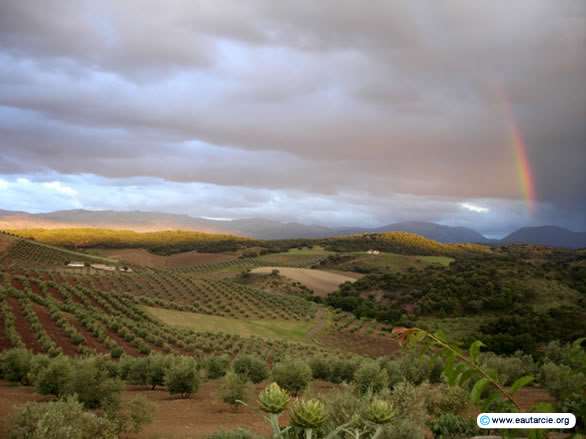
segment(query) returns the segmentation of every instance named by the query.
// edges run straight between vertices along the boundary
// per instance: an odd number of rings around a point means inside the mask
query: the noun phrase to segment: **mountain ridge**
[[[122,211],[104,210],[96,211],[81,209],[65,210],[35,214],[0,209],[0,229],[92,227],[150,231],[180,229],[212,233],[230,234],[259,239],[297,239],[324,238],[357,233],[376,233],[397,231],[414,233],[444,243],[474,243],[498,245],[509,244],[532,244],[559,247],[577,248],[586,247],[586,232],[574,232],[558,226],[523,227],[511,233],[501,240],[493,240],[470,228],[454,226],[448,226],[430,222],[414,221],[398,222],[375,228],[353,227],[330,227],[272,220],[260,218],[251,218],[228,220],[218,220],[194,217],[186,214],[178,214],[143,211]]]

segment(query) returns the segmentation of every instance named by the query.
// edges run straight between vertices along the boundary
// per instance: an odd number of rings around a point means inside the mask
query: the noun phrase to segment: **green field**
[[[296,255],[300,255],[323,256],[327,256],[335,253],[334,252],[326,250],[321,246],[315,246],[311,247],[295,248],[290,249],[287,253],[282,254]]]
[[[303,341],[307,333],[313,325],[313,322],[301,321],[275,320],[250,320],[238,319],[202,314],[157,308],[144,306],[143,309],[164,323],[174,326],[179,326],[189,328],[199,332],[212,332],[232,334],[238,335],[246,337],[254,336],[283,339],[289,341]]]

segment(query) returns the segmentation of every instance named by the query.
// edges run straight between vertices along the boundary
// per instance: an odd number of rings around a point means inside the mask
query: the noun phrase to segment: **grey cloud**
[[[393,2],[311,1],[167,1],[81,2],[50,0],[41,7],[31,0],[0,3],[0,171],[4,173],[46,172],[52,170],[66,174],[87,173],[117,178],[151,176],[179,182],[206,182],[223,186],[308,192],[318,197],[359,191],[374,199],[396,194],[403,196],[517,200],[521,195],[507,120],[501,100],[509,100],[516,123],[525,137],[540,202],[575,218],[584,217],[586,177],[582,165],[586,160],[586,56],[586,3],[580,0],[535,0],[471,2],[462,0]],[[427,202],[425,210],[441,209]]]

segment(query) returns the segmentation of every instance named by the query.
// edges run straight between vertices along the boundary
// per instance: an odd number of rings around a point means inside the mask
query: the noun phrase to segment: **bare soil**
[[[400,351],[400,347],[396,340],[389,338],[391,337],[372,334],[372,335],[363,334],[359,332],[343,331],[336,331],[332,329],[318,335],[317,338],[321,344],[331,348],[335,348],[346,351],[354,352],[358,354],[373,357],[387,356],[395,354]]]
[[[48,399],[35,393],[32,387],[17,386],[2,380],[0,380],[0,439],[7,439],[8,435],[9,425],[11,416],[24,404],[31,401],[40,401]]]
[[[16,329],[22,340],[27,347],[29,349],[35,353],[42,353],[43,351],[41,347],[35,337],[25,317],[22,309],[20,305],[16,299],[10,296],[7,300],[12,309],[15,320]]]
[[[165,438],[170,439],[202,439],[215,432],[234,430],[241,427],[268,437],[270,431],[264,419],[264,414],[258,410],[257,395],[266,386],[267,382],[254,385],[249,395],[247,407],[243,406],[236,409],[221,401],[218,395],[221,379],[203,383],[197,393],[190,399],[177,399],[170,397],[164,388],[153,390],[139,386],[128,386],[121,397],[126,401],[140,394],[156,405],[154,420],[141,433],[128,435],[128,438],[139,439]],[[0,439],[8,439],[9,418],[24,404],[31,401],[47,401],[53,398],[35,394],[33,387],[19,386],[0,380]],[[518,392],[517,397],[523,409],[527,410],[537,402],[553,402],[552,398],[544,389],[528,387]],[[310,387],[313,394],[327,393],[338,388],[333,384],[322,381],[313,381]],[[285,415],[282,422],[286,422]]]
[[[263,273],[268,274],[275,270],[279,270],[279,274],[299,282],[314,291],[317,296],[324,297],[335,290],[343,283],[356,281],[354,274],[350,275],[344,274],[340,272],[335,273],[321,270],[285,267],[260,267],[252,270],[251,273]]]
[[[73,356],[79,353],[78,348],[74,345],[61,328],[59,328],[51,318],[47,310],[43,307],[37,304],[33,304],[33,308],[37,315],[42,325],[47,333],[63,351],[67,355]]]
[[[258,410],[258,406],[256,401],[258,393],[265,387],[267,383],[255,384],[250,393],[248,407],[242,406],[236,409],[220,400],[218,390],[222,380],[216,380],[203,383],[197,393],[193,395],[191,399],[176,399],[171,397],[165,389],[152,390],[138,386],[128,386],[122,396],[124,401],[141,394],[154,403],[156,408],[153,422],[138,434],[127,437],[137,439],[151,439],[157,437],[163,437],[167,439],[182,439],[187,438],[202,439],[215,432],[234,430],[241,427],[268,437],[270,430],[264,419],[264,414]],[[8,427],[10,418],[20,406],[29,401],[46,401],[51,399],[34,393],[34,389],[30,387],[14,386],[4,381],[0,381],[0,439],[6,439],[8,435]],[[311,386],[313,392],[320,393],[331,391],[336,386],[330,383],[319,381],[314,381]]]
[[[171,268],[221,262],[237,259],[235,255],[231,255],[219,253],[202,253],[195,251],[185,252],[167,256],[162,256],[154,254],[144,249],[112,249],[110,250],[99,250],[100,255],[120,260],[132,264],[156,268]]]
[[[67,316],[68,320],[77,330],[85,339],[85,346],[89,347],[89,348],[93,349],[100,354],[109,352],[107,348],[98,340],[80,323],[72,316]]]

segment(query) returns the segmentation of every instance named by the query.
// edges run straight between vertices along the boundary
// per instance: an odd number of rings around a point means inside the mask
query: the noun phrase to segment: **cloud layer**
[[[6,183],[24,177],[50,185],[40,186],[66,197],[67,180],[75,180],[81,207],[133,209],[137,204],[119,191],[137,186],[145,194],[155,187],[160,200],[141,201],[152,210],[184,208],[194,215],[229,217],[248,215],[305,218],[306,222],[380,224],[403,218],[468,223],[492,233],[514,225],[551,221],[575,228],[586,228],[586,86],[586,4],[580,0],[527,0],[472,3],[463,0],[390,2],[325,1],[321,2],[227,1],[118,1],[89,2],[50,0],[41,8],[32,0],[0,3],[0,171]],[[539,207],[533,218],[524,213],[509,126],[514,122],[523,134],[534,173]],[[29,209],[52,210],[47,200],[29,200]],[[0,185],[0,209],[15,201]],[[119,196],[88,199],[87,190]],[[462,203],[483,208],[490,212],[462,208]],[[177,196],[176,207],[166,203]]]

